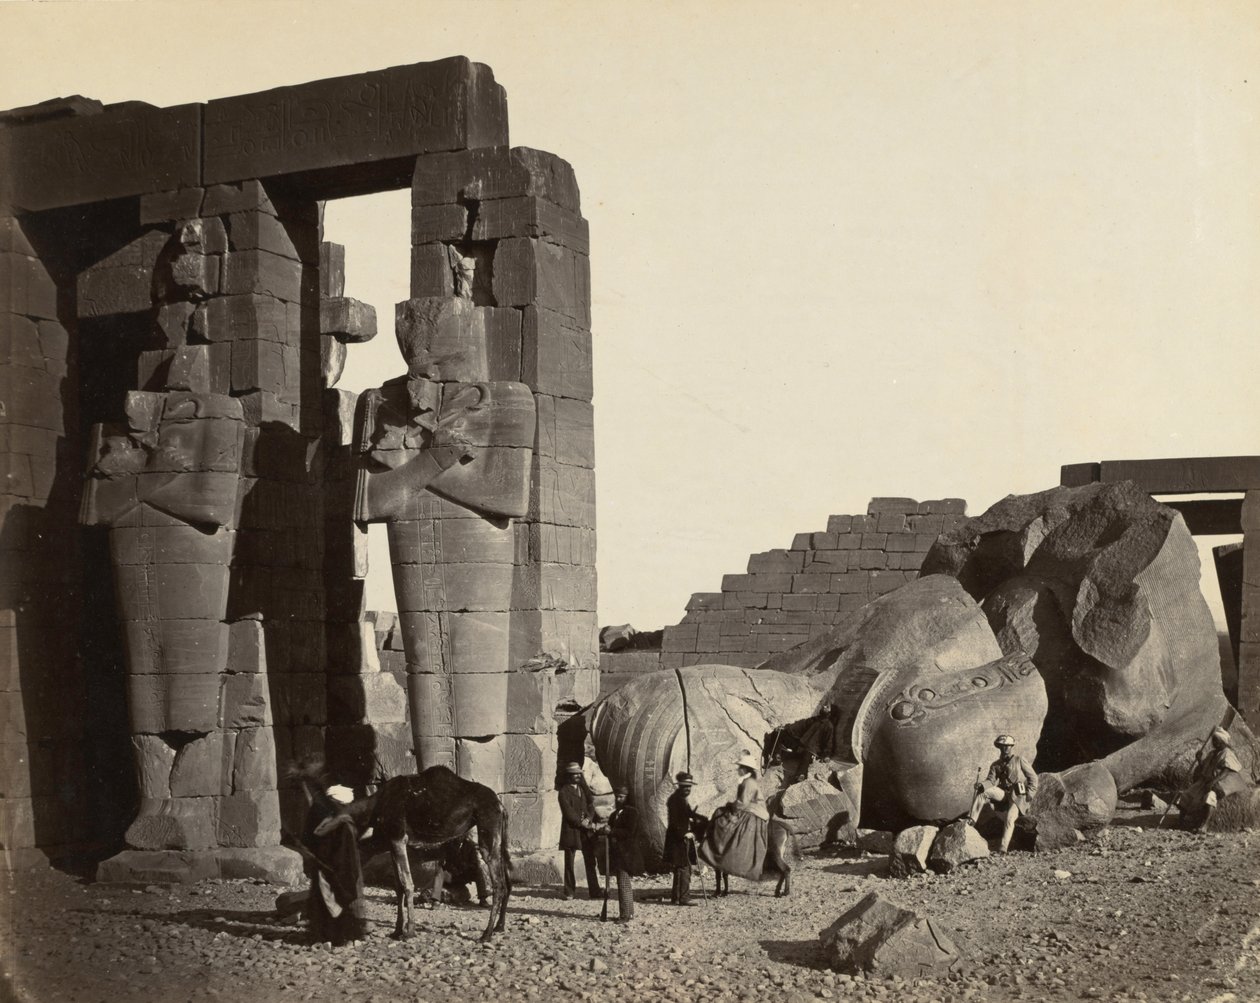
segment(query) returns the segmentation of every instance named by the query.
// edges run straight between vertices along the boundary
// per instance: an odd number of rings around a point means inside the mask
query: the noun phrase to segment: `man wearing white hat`
[[[975,785],[975,796],[968,820],[974,825],[986,804],[992,805],[995,811],[1006,816],[1000,846],[1000,853],[1007,853],[1018,817],[1027,812],[1036,791],[1038,783],[1037,774],[1020,757],[1013,754],[1015,742],[1012,736],[1001,733],[993,742],[1001,754],[991,765],[985,780]]]
[[[601,898],[602,890],[596,865],[595,810],[591,795],[584,782],[580,763],[569,763],[564,768],[561,786],[557,793],[562,818],[559,845],[564,854],[564,883],[563,898],[572,899],[576,892],[575,853],[581,850],[590,899]]]
[[[1205,832],[1221,798],[1246,789],[1248,785],[1242,774],[1242,764],[1232,747],[1232,740],[1228,730],[1219,726],[1213,729],[1210,738],[1212,750],[1207,757],[1196,763],[1190,786],[1179,800],[1182,826],[1198,832]]]

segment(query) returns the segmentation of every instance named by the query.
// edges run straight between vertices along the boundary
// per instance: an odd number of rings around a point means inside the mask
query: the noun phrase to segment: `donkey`
[[[767,847],[762,869],[763,876],[772,871],[777,872],[778,878],[775,890],[775,897],[786,897],[790,895],[792,866],[797,857],[796,843],[791,829],[786,819],[781,816],[777,798],[773,797],[767,803],[770,815],[767,831]],[[729,894],[729,874],[715,867],[715,894],[722,897]]]
[[[477,828],[477,869],[491,893],[490,915],[480,942],[487,943],[495,932],[503,932],[511,886],[511,865],[508,849],[508,813],[495,793],[484,785],[461,778],[447,767],[433,766],[415,775],[402,775],[385,780],[374,793],[343,806],[338,814],[350,817],[361,834],[363,852],[386,843],[393,859],[396,882],[396,924],[392,937],[407,940],[414,933],[414,886],[407,851],[410,845],[426,859],[439,859]],[[328,819],[316,826],[316,835],[335,824],[335,819]]]

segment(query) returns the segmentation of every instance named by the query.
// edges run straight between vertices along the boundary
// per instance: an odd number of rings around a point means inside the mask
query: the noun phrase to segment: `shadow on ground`
[[[820,945],[817,940],[783,940],[761,939],[759,944],[771,960],[820,971],[826,970],[827,966],[821,955]]]

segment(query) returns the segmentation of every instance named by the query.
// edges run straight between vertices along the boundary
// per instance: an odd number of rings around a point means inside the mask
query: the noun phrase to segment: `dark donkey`
[[[397,899],[397,917],[393,938],[408,939],[414,931],[413,905],[414,885],[408,858],[408,847],[415,848],[424,859],[439,859],[477,828],[477,867],[491,894],[490,918],[480,940],[487,943],[495,932],[504,931],[506,910],[511,890],[511,866],[508,850],[508,814],[495,793],[484,785],[461,778],[447,767],[433,766],[415,775],[397,776],[384,781],[374,793],[344,806],[339,813],[352,818],[360,834],[370,835],[363,844],[364,851],[387,844],[394,863]],[[332,818],[320,824],[331,827]]]

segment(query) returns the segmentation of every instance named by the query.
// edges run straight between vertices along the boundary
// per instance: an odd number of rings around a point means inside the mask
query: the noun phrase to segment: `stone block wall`
[[[419,766],[446,765],[500,792],[513,816],[512,847],[527,851],[552,844],[559,829],[553,787],[557,769],[556,718],[595,698],[598,680],[594,558],[594,468],[588,239],[572,168],[551,154],[523,148],[500,147],[422,157],[413,176],[411,299],[397,305],[395,329],[408,372],[363,395],[358,440],[362,451],[356,519],[387,523],[398,608],[396,624],[406,663],[411,735]]]
[[[797,533],[790,547],[751,555],[744,573],[724,575],[720,592],[694,593],[681,622],[665,628],[660,652],[632,651],[601,654],[601,695],[642,672],[702,663],[715,663],[754,667],[775,653],[788,649],[830,629],[844,614],[916,577],[924,556],[938,535],[965,520],[966,503],[961,499],[943,499],[920,502],[906,498],[874,498],[862,515],[831,515],[824,531]]]
[[[719,592],[693,594],[681,623],[664,629],[661,662],[665,668],[705,662],[752,666],[828,630],[843,614],[858,609],[874,597],[890,592],[916,577],[924,555],[940,533],[965,519],[965,502],[959,498],[919,502],[906,498],[873,498],[863,515],[832,515],[823,531],[797,534],[789,548],[752,554],[744,574],[727,574]]]
[[[79,541],[72,528],[77,514],[82,463],[78,422],[77,353],[65,325],[56,278],[38,254],[22,221],[0,215],[0,690],[0,858],[11,864],[23,863],[41,845],[53,857],[70,855],[101,837],[98,828],[81,826],[82,806],[89,802],[87,705],[90,689],[78,653]]]
[[[173,108],[72,98],[0,114],[0,405],[2,524],[0,849],[57,851],[95,835],[180,862],[203,850],[198,875],[276,847],[281,825],[299,827],[302,802],[282,789],[281,768],[304,754],[342,755],[385,774],[415,765],[406,748],[447,749],[451,764],[516,800],[515,843],[528,849],[551,841],[556,716],[593,699],[597,681],[588,240],[571,168],[552,155],[508,147],[506,97],[489,68],[458,57]],[[417,353],[441,371],[408,373],[431,384],[418,411],[466,412],[439,430],[446,442],[491,458],[454,471],[403,534],[395,578],[413,583],[406,705],[376,652],[376,625],[363,611],[364,531],[355,524],[363,458],[363,401],[335,389],[347,345],[375,333],[370,308],[344,297],[340,248],[321,244],[319,200],[410,186],[413,193],[412,299],[402,306],[400,343],[434,320]],[[95,802],[72,784],[86,774],[101,788]],[[520,497],[519,511],[484,505],[499,494]],[[416,427],[406,446],[434,447]]]

